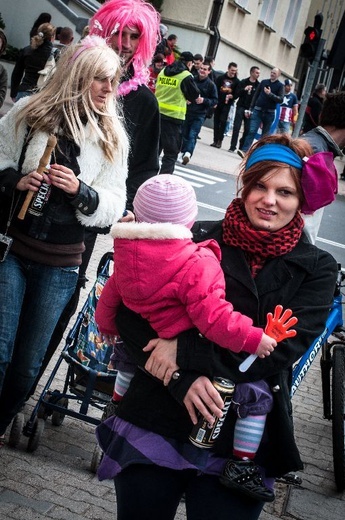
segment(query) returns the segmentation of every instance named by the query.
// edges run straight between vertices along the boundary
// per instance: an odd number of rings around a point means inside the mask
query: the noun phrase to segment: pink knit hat
[[[192,186],[182,178],[171,174],[160,174],[149,179],[142,184],[137,191],[133,203],[134,211],[136,218],[139,222],[156,223],[166,223],[181,224],[191,228],[196,218],[198,212],[195,192]]]

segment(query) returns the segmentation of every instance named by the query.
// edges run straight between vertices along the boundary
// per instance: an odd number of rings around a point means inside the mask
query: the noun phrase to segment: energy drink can
[[[223,415],[220,419],[216,417],[213,425],[210,425],[202,415],[197,423],[193,428],[189,437],[189,440],[195,445],[201,448],[212,448],[220,433],[221,428],[224,422],[231,403],[233,394],[235,389],[235,385],[231,380],[220,377],[216,377],[212,382],[214,386],[220,394],[224,402]]]

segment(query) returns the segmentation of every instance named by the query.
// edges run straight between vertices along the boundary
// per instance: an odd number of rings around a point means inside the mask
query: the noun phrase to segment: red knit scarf
[[[274,232],[260,230],[256,230],[251,224],[246,214],[242,199],[238,198],[232,201],[227,210],[223,223],[223,241],[228,245],[241,248],[243,250],[253,277],[255,277],[262,268],[267,259],[281,256],[289,252],[295,247],[301,236],[304,224],[303,220],[299,213],[283,228]]]

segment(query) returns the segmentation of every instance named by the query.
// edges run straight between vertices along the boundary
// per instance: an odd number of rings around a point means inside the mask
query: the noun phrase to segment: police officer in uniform
[[[166,66],[158,75],[156,86],[156,96],[158,101],[161,121],[160,150],[163,154],[160,173],[171,174],[174,172],[175,163],[181,148],[182,138],[182,129],[186,114],[187,103],[194,101],[199,97],[200,93],[198,88],[190,71],[193,64],[193,53],[186,51],[181,53],[180,58],[170,65]]]

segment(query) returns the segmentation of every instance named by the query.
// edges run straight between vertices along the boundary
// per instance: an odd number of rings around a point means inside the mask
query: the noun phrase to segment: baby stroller
[[[90,413],[92,408],[103,412],[105,406],[111,399],[117,372],[111,366],[110,359],[113,347],[102,342],[94,318],[96,305],[102,290],[109,276],[110,267],[113,257],[113,253],[107,252],[101,259],[98,266],[96,280],[76,320],[67,337],[66,342],[57,362],[48,379],[28,421],[24,424],[24,413],[18,413],[13,421],[9,437],[9,445],[15,447],[19,444],[21,433],[29,437],[27,451],[34,452],[37,448],[44,430],[46,420],[50,415],[53,426],[60,426],[63,422],[66,415],[73,417],[94,425],[100,424],[101,419]],[[62,391],[51,388],[58,371],[63,361],[67,362],[68,368]],[[96,472],[102,453],[95,448],[91,464],[91,471]],[[78,403],[78,407],[69,408],[69,402]]]

